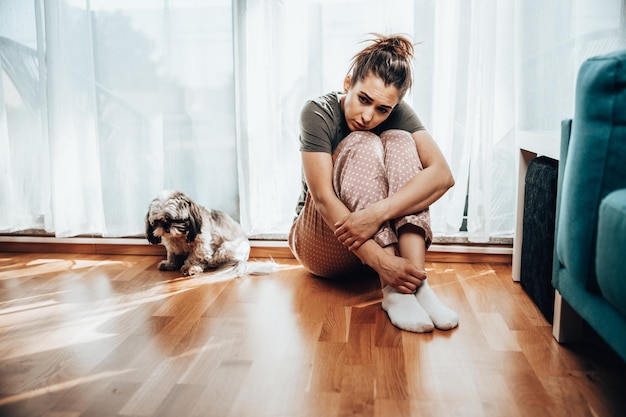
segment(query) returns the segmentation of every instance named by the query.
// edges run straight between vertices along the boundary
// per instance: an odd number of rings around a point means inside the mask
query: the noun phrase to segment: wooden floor
[[[209,275],[183,280],[177,273],[161,272],[156,269],[160,256],[127,256],[0,253],[0,416],[57,417],[96,416],[316,416],[626,416],[626,366],[590,332],[587,343],[566,347],[558,345],[551,336],[551,327],[518,284],[511,282],[511,265],[494,264],[427,263],[429,282],[441,299],[460,314],[460,326],[452,331],[418,335],[400,331],[390,324],[380,305],[381,296],[376,280],[370,277],[340,282],[314,279],[292,260],[281,260],[281,271],[270,275],[217,282]]]

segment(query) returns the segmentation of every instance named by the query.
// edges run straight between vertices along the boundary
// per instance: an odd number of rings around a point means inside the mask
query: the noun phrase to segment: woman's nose
[[[361,116],[364,123],[368,123],[372,120],[373,116],[373,112],[371,109],[367,109],[363,111]]]

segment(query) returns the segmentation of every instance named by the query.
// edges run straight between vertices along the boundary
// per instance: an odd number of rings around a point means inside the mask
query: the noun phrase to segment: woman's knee
[[[388,188],[385,176],[384,151],[379,137],[371,132],[353,132],[344,139],[336,150],[333,156],[333,185],[335,192],[350,211],[354,211],[365,208],[370,204],[386,197],[388,192]]]
[[[386,171],[386,175],[389,186],[389,193],[392,194],[396,192],[406,184],[412,177],[423,169],[423,165],[420,159],[415,142],[411,134],[408,132],[400,130],[387,130],[381,136],[381,142],[384,148],[384,162]]]
[[[414,144],[413,138],[411,133],[407,131],[398,129],[390,129],[381,133],[380,138],[383,143],[389,140],[397,140],[405,144]]]
[[[335,151],[335,155],[336,157],[346,151],[355,152],[363,151],[370,152],[382,157],[383,153],[383,146],[380,137],[371,132],[363,131],[356,131],[351,133],[343,139]]]
[[[380,137],[381,143],[385,151],[392,150],[398,150],[403,153],[405,152],[409,152],[417,154],[416,145],[411,134],[407,131],[392,129],[393,130],[388,130],[382,133]]]

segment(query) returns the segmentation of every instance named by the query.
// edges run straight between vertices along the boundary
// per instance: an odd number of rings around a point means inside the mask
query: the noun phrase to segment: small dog
[[[217,210],[210,210],[196,203],[184,193],[177,191],[164,191],[152,200],[145,218],[147,240],[153,244],[163,243],[167,252],[167,258],[158,265],[159,270],[170,271],[179,270],[184,276],[191,276],[231,266],[236,276],[247,274],[262,274],[274,272],[279,268],[275,262],[247,262],[250,250],[250,245],[247,237],[241,226],[227,214]]]

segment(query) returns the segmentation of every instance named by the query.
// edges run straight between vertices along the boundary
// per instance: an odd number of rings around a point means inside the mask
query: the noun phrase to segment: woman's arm
[[[331,155],[324,152],[301,152],[304,173],[309,191],[318,211],[329,226],[334,230],[333,224],[341,218],[350,213],[350,211],[336,195],[332,185],[332,174],[333,168]]]
[[[374,234],[385,221],[397,218],[426,209],[443,195],[450,188],[454,185],[454,179],[450,169],[440,149],[427,131],[421,130],[412,134],[424,169],[417,174],[410,180],[396,193],[359,211],[346,215],[333,225],[337,228],[335,234],[341,242],[352,250],[356,249]]]
[[[379,207],[375,207],[383,221],[390,220],[426,209],[444,195],[446,191],[454,185],[454,178],[446,160],[436,143],[426,130],[413,132],[412,136],[417,146],[418,154],[424,168],[393,195],[377,203]]]
[[[302,152],[303,168],[309,191],[318,211],[331,230],[335,230],[334,224],[351,213],[335,193],[332,184],[332,174],[333,168],[331,155],[323,152]],[[413,293],[425,278],[425,273],[405,259],[394,255],[382,248],[373,239],[366,239],[354,252],[362,262],[371,267],[377,272],[382,281],[387,283],[401,292]]]

